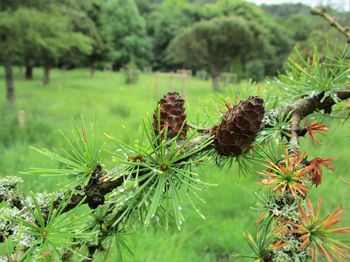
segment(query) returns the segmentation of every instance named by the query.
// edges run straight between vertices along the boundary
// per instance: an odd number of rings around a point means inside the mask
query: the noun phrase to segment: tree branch
[[[335,18],[328,14],[326,9],[324,8],[315,8],[311,10],[311,14],[313,15],[317,15],[323,17],[330,25],[334,27],[346,37],[348,43],[350,43],[350,32],[349,28],[345,27],[338,22],[337,21]]]
[[[89,205],[91,209],[95,209],[99,206],[105,203],[105,195],[109,193],[120,186],[122,186],[126,179],[126,176],[121,176],[114,180],[114,175],[119,173],[123,170],[125,170],[125,165],[118,165],[109,171],[104,170],[102,166],[98,165],[93,171],[89,183],[83,189],[80,185],[75,189],[76,192],[71,199],[69,204],[66,206],[65,211],[68,211],[74,208],[83,201]],[[323,92],[318,94],[304,97],[288,105],[278,109],[278,112],[283,113],[287,115],[291,113],[291,120],[292,124],[291,129],[291,139],[290,144],[294,150],[298,150],[298,139],[300,134],[300,129],[299,124],[302,119],[316,111],[323,110],[326,112],[330,112],[332,107],[337,102],[330,96],[324,97],[325,93]],[[192,149],[211,138],[210,132],[205,132],[202,129],[202,133],[188,142],[182,148],[182,153]],[[350,87],[348,91],[340,91],[333,93],[338,99],[338,101],[345,100],[350,98]],[[6,201],[12,204],[14,195],[12,194],[1,194],[0,201]],[[89,257],[92,258],[98,247],[92,245],[89,248]],[[201,153],[214,148],[213,143],[212,143],[202,149]],[[22,209],[22,202],[17,202],[17,205],[13,205],[19,209]],[[55,202],[57,206],[60,202],[62,197],[58,196]],[[272,111],[267,111],[264,116],[269,117],[272,113]],[[148,171],[145,169],[139,176]]]
[[[123,184],[126,178],[122,176],[114,180],[112,179],[113,175],[117,173],[126,166],[118,165],[106,173],[99,164],[94,170],[89,183],[85,188],[77,188],[77,194],[73,195],[71,202],[66,208],[67,211],[76,207],[85,197],[85,202],[93,209],[104,203],[104,196]],[[324,99],[324,92],[318,94],[302,98],[280,109],[279,112],[282,112],[286,115],[293,111],[294,122],[292,128],[292,137],[297,140],[299,135],[298,133],[300,120],[314,112],[321,110],[330,111],[332,107],[336,102],[329,96]],[[203,133],[191,140],[183,150],[186,152],[202,142],[208,140],[211,134]],[[335,93],[339,100],[345,100],[350,98],[350,87],[348,91],[340,91]],[[211,144],[202,150],[208,150],[213,148],[212,144]],[[2,200],[7,201],[6,196],[1,199]],[[267,116],[272,112],[266,112]],[[59,198],[57,202],[59,204]]]
[[[298,115],[301,119],[312,113],[323,109],[326,113],[331,111],[332,106],[337,103],[332,97],[328,96],[324,98],[325,92],[320,93],[315,95],[308,96],[300,99],[293,103],[286,106],[282,111],[286,115],[292,112]],[[335,92],[335,96],[340,100],[338,101],[345,100],[350,98],[350,86],[347,87],[348,91],[341,91]]]
[[[329,111],[336,102],[329,96],[324,99],[324,92],[318,94],[299,99],[299,100],[280,109],[286,115],[293,111],[294,121],[294,126],[292,126],[294,139],[298,139],[299,122],[305,117],[317,111],[322,110]],[[104,195],[110,192],[114,189],[122,185],[124,181],[124,177],[121,177],[115,180],[108,179],[120,171],[124,167],[120,166],[116,166],[105,175],[99,170],[92,178],[92,179],[84,191],[87,192],[86,201],[90,206],[91,208],[95,208],[99,205],[104,203]],[[210,138],[210,134],[204,133],[192,139],[183,150],[185,151],[189,150]],[[350,98],[350,87],[348,91],[340,91],[335,93],[339,100],[345,100]],[[212,149],[212,145],[208,146],[202,150]],[[84,197],[80,196],[80,202]],[[265,113],[269,115],[269,112]]]

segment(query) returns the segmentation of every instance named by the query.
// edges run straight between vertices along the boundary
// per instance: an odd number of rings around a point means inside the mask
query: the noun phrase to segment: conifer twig
[[[115,174],[117,174],[125,170],[125,164],[120,164],[109,171],[106,171],[100,164],[94,169],[90,179],[86,186],[78,186],[75,191],[76,191],[71,198],[69,203],[66,207],[63,212],[66,212],[73,209],[83,202],[88,204],[92,210],[105,203],[105,195],[111,192],[118,187],[123,186],[126,179],[123,175],[116,178]],[[311,95],[302,98],[284,107],[276,110],[287,115],[289,115],[292,111],[291,118],[292,125],[291,128],[291,139],[290,144],[293,150],[298,150],[299,130],[300,132],[299,124],[301,120],[310,114],[316,111],[323,110],[327,112],[339,101],[350,99],[350,86],[348,90],[335,92],[331,95],[325,96],[324,91],[315,95]],[[181,143],[179,146],[183,154],[197,147],[212,137],[209,131],[204,133],[200,133],[181,147]],[[96,252],[101,246],[93,244],[87,247],[89,252],[88,259],[92,260]],[[214,143],[212,142],[207,145],[197,152],[196,154],[201,154],[206,151],[214,149]],[[71,194],[71,191],[67,192],[63,192],[57,196],[54,204],[58,206],[63,199],[62,194]],[[12,201],[13,196],[10,194],[2,194],[0,193],[1,196],[0,201]],[[146,168],[142,173],[138,173],[139,177],[150,172]],[[273,111],[267,111],[264,115],[268,117]],[[13,234],[13,232],[6,232],[7,236]],[[185,158],[180,161],[185,162],[189,160]],[[22,208],[17,205],[18,210]],[[79,248],[80,244],[75,247]]]
[[[330,97],[324,98],[324,94],[323,92],[303,98],[300,99],[295,102],[288,105],[279,111],[284,112],[287,116],[291,111],[295,117],[295,119],[299,121],[306,117],[314,112],[321,110],[328,110],[337,103]],[[89,192],[92,194],[87,195],[86,202],[89,203],[90,207],[94,208],[104,203],[102,196],[110,192],[114,189],[122,185],[125,179],[122,177],[112,181],[101,175],[97,175],[95,179],[90,182],[84,192]],[[210,138],[210,134],[202,134],[192,139],[192,140],[186,144],[186,148],[184,148],[185,151],[189,150],[196,146],[200,143]],[[338,97],[339,101],[346,100],[350,98],[350,86],[348,91],[340,91],[335,94]],[[119,165],[109,171],[107,177],[111,177],[120,170],[121,166]],[[202,150],[208,150],[213,148],[210,145]],[[84,196],[77,195],[78,199],[82,200]],[[299,122],[295,121],[295,127],[299,127]],[[296,140],[299,132],[295,131]],[[102,201],[100,203],[96,202],[96,198]],[[74,208],[74,202],[71,207]],[[265,113],[269,115],[269,112]],[[298,131],[298,128],[294,129]],[[75,202],[79,204],[79,201]]]
[[[123,167],[119,165],[109,171],[106,176],[104,171],[101,166],[97,167],[87,186],[84,188],[76,191],[80,192],[72,196],[71,203],[66,208],[67,211],[75,207],[85,198],[84,202],[89,204],[89,206],[93,209],[104,203],[104,196],[120,186],[124,184],[124,177],[122,176],[114,180],[108,178],[119,172]],[[337,103],[329,96],[324,99],[324,92],[302,98],[280,109],[279,111],[287,115],[291,112],[301,120],[312,113],[321,110],[328,110]],[[211,135],[204,133],[192,139],[183,150],[185,151],[190,150],[201,142],[207,140]],[[340,91],[335,93],[339,101],[350,99],[350,86],[348,91]],[[203,148],[203,151],[214,148],[210,146]],[[294,136],[298,136],[298,132],[296,131]],[[8,201],[4,197],[3,201]],[[59,203],[59,199],[57,199],[57,204]],[[295,125],[298,123],[295,120]],[[269,112],[265,113],[269,115]]]

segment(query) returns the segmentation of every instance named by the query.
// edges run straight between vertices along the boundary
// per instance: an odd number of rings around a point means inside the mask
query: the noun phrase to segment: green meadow
[[[106,150],[114,150],[113,146],[105,135],[107,133],[131,144],[136,135],[142,118],[152,115],[159,96],[168,91],[169,85],[181,93],[184,91],[182,79],[174,79],[171,85],[167,77],[158,79],[158,88],[156,88],[156,76],[150,72],[141,74],[137,83],[126,85],[122,73],[110,72],[97,72],[94,79],[90,79],[88,70],[83,69],[68,71],[52,70],[52,80],[49,86],[45,87],[41,84],[42,71],[36,70],[32,81],[24,80],[20,68],[15,68],[16,107],[9,107],[5,100],[5,83],[2,70],[0,74],[0,147],[0,176],[15,175],[23,176],[24,182],[21,186],[21,191],[25,192],[32,191],[37,192],[58,190],[65,178],[29,175],[21,173],[27,171],[32,167],[57,167],[56,163],[34,151],[31,147],[47,148],[56,152],[65,145],[58,129],[70,136],[75,121],[79,123],[82,114],[87,122],[97,121],[99,139]],[[140,261],[144,262],[161,261],[192,261],[247,261],[243,258],[237,258],[234,254],[250,255],[249,247],[242,233],[254,230],[258,213],[254,210],[257,200],[254,193],[263,187],[258,183],[259,177],[258,173],[245,175],[240,174],[236,163],[229,167],[215,167],[215,158],[212,162],[198,168],[197,172],[204,176],[201,180],[218,185],[209,188],[200,195],[208,202],[198,206],[207,219],[202,219],[190,207],[184,206],[186,222],[180,232],[173,226],[167,234],[161,228],[149,228],[146,232],[135,223],[126,236],[127,242],[134,255],[124,252],[126,261]],[[350,124],[326,116],[318,119],[327,124],[330,130],[326,136],[318,135],[321,145],[314,144],[309,137],[302,138],[302,148],[312,157],[334,157],[335,173],[324,172],[324,182],[317,188],[313,188],[311,194],[314,202],[322,195],[324,214],[331,212],[340,205],[345,209],[343,225],[350,225],[350,184],[346,184],[340,177],[350,177]],[[218,101],[218,95],[212,93],[211,82],[192,78],[187,80],[186,98],[188,121],[204,125],[208,116],[214,121],[219,121],[213,107],[212,100]],[[233,84],[221,97],[230,94],[232,102],[246,85]],[[110,154],[103,152],[103,164],[108,168],[113,168],[113,163]],[[266,83],[261,86],[263,96],[278,92]],[[25,126],[21,128],[18,124],[18,111],[25,115]],[[113,256],[113,249],[108,261],[114,261]]]

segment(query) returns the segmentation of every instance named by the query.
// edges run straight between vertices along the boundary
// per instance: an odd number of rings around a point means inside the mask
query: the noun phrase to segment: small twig
[[[350,32],[349,28],[345,27],[338,22],[335,18],[328,14],[326,9],[324,8],[315,8],[311,10],[311,14],[313,15],[317,15],[322,17],[327,21],[328,21],[330,25],[334,27],[346,37],[348,43],[350,43]]]
[[[191,123],[187,123],[187,126],[192,129],[200,133],[209,133],[211,129],[209,128],[201,128]]]

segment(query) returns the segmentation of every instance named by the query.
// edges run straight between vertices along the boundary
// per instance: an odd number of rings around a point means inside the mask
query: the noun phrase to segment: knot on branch
[[[89,183],[85,189],[85,193],[87,198],[87,202],[90,208],[94,209],[98,207],[99,205],[103,204],[105,199],[104,195],[107,193],[106,190],[105,185],[101,180],[100,178],[104,175],[103,167],[99,164],[98,164],[92,173],[91,178]]]

